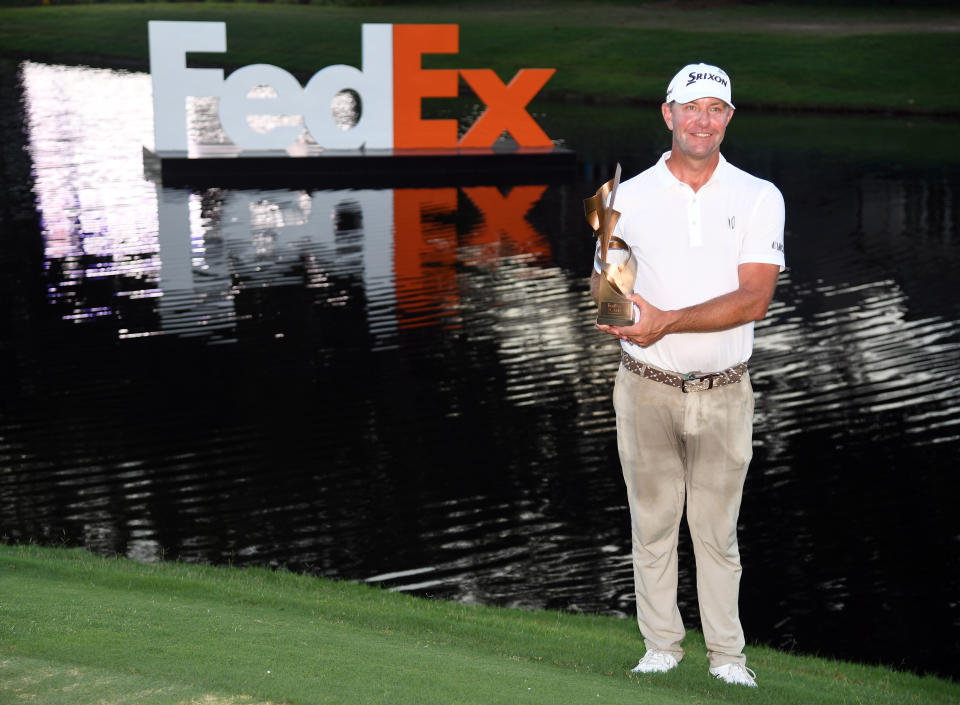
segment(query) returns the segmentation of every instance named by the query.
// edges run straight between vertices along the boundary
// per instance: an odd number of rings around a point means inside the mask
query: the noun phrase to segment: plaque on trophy
[[[624,296],[633,293],[637,270],[637,261],[627,243],[613,234],[620,215],[613,207],[620,179],[621,168],[618,162],[613,179],[600,186],[595,195],[584,200],[584,210],[587,221],[593,230],[593,235],[599,242],[595,257],[595,264],[600,273],[597,320],[598,325],[627,326],[633,324],[633,303]]]

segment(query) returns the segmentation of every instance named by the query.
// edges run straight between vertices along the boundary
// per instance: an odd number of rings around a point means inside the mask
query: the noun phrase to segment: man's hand
[[[629,326],[610,326],[597,324],[597,328],[618,338],[638,345],[642,347],[647,347],[655,343],[668,333],[675,316],[675,312],[663,311],[650,304],[638,295],[632,294],[625,297],[633,303],[639,311],[639,316],[635,315],[635,322]]]
[[[700,304],[677,310],[665,311],[658,309],[636,294],[625,297],[635,304],[639,310],[639,316],[632,326],[613,326],[597,325],[598,329],[620,339],[645,347],[652,345],[669,333],[710,332],[730,329],[763,318],[774,293],[779,271],[778,265],[759,263],[749,263],[738,266],[739,284],[738,289]]]

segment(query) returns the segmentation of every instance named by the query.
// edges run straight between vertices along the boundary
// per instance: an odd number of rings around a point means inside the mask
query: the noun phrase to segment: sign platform
[[[323,150],[306,146],[300,149],[244,151],[232,145],[212,145],[193,148],[189,151],[153,151],[143,147],[145,172],[170,187],[279,188],[287,187],[350,188],[433,187],[451,185],[543,184],[567,181],[576,174],[576,152],[563,147],[543,148],[496,147],[483,149],[349,150]]]

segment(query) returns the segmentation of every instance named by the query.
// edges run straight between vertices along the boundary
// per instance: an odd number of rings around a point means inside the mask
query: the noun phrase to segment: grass
[[[634,621],[607,617],[502,609],[420,599],[367,586],[258,569],[235,569],[167,563],[145,565],[122,559],[97,557],[81,550],[0,545],[0,701],[7,704],[168,703],[245,704],[380,703],[572,704],[621,702],[642,705],[733,703],[783,703],[956,704],[960,699],[960,685],[949,681],[874,667],[787,654],[755,645],[746,651],[762,687],[756,690],[727,686],[707,677],[703,638],[692,632],[687,639],[688,656],[677,670],[664,676],[635,676],[628,673],[642,650]]]
[[[755,106],[960,114],[960,92],[946,89],[943,78],[960,70],[960,10],[947,7],[896,8],[892,7],[722,3],[686,9],[680,3],[578,3],[567,0],[531,0],[521,3],[476,3],[424,2],[372,7],[236,3],[142,3],[0,8],[0,55],[141,68],[147,67],[146,23],[149,19],[227,21],[228,53],[195,58],[230,68],[255,63],[274,63],[304,79],[320,68],[333,63],[360,64],[360,25],[364,22],[455,22],[461,25],[460,52],[454,56],[430,55],[426,60],[431,67],[491,67],[507,80],[521,67],[551,66],[559,69],[544,90],[553,97],[591,98],[606,102],[659,100],[669,76],[690,60],[704,60],[722,65],[734,78],[737,107]]]

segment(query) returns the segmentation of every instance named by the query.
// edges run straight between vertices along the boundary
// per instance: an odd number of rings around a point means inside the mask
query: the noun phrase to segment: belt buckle
[[[685,393],[703,391],[707,391],[713,388],[714,380],[718,375],[714,373],[703,375],[698,372],[689,373],[683,376],[681,380],[681,391]],[[706,386],[703,385],[706,381]]]

